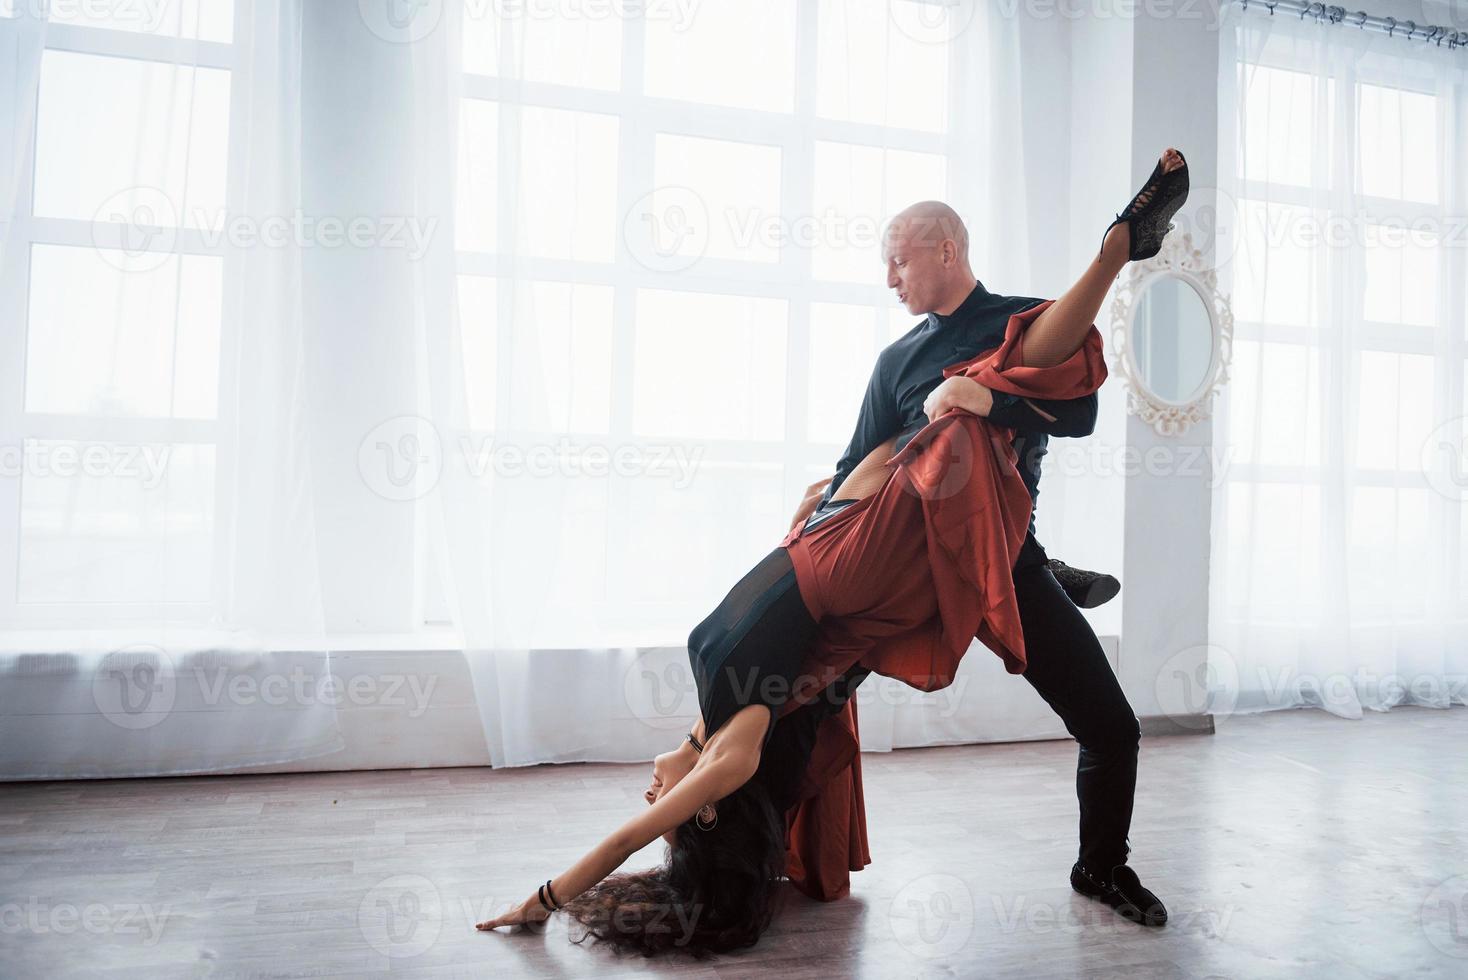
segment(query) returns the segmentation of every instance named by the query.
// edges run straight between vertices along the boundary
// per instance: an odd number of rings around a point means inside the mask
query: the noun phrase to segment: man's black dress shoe
[[[1100,900],[1114,908],[1125,918],[1146,926],[1163,926],[1167,920],[1166,909],[1156,895],[1142,885],[1135,871],[1126,864],[1116,865],[1104,881],[1091,873],[1078,861],[1073,867],[1070,878],[1073,889],[1082,895]]]
[[[1120,589],[1120,581],[1110,574],[1085,570],[1068,566],[1061,560],[1051,558],[1048,563],[1050,570],[1066,593],[1077,606],[1083,608],[1093,608],[1105,603],[1117,595]]]

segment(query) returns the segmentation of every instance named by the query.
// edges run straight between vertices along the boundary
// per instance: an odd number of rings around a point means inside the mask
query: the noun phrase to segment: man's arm
[[[1085,436],[1094,430],[1098,400],[1095,393],[1073,399],[1055,400],[1022,397],[992,389],[964,374],[957,374],[940,383],[927,397],[924,403],[924,414],[932,420],[956,407],[1017,431],[1037,432],[1057,436]],[[899,441],[904,445],[910,435]]]
[[[986,417],[997,424],[1020,430],[1043,432],[1056,437],[1079,437],[1091,434],[1094,430],[1098,412],[1098,395],[1094,392],[1076,399],[1060,400],[1028,399],[1002,392],[992,391],[993,405]]]
[[[835,475],[821,497],[820,507],[830,501],[836,489],[872,450],[899,429],[901,424],[896,404],[895,394],[885,379],[882,360],[879,356],[873,368],[862,402],[853,436],[837,464]]]

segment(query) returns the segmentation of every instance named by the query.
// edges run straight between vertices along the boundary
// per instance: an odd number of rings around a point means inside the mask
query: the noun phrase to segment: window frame
[[[147,601],[75,600],[47,602],[18,602],[24,473],[0,478],[0,552],[16,558],[0,564],[0,620],[19,628],[49,626],[62,616],[78,629],[161,622],[195,624],[210,619],[227,564],[220,544],[222,529],[229,527],[232,504],[233,453],[229,437],[234,428],[235,379],[221,353],[219,360],[215,418],[127,417],[28,412],[25,403],[32,253],[36,245],[93,249],[122,246],[124,228],[84,220],[38,216],[33,213],[40,92],[39,84],[25,105],[10,99],[17,125],[11,125],[12,139],[27,146],[14,182],[17,194],[15,221],[7,236],[12,249],[0,266],[0,321],[10,326],[0,330],[0,445],[22,469],[28,444],[34,440],[67,440],[90,444],[211,445],[214,455],[209,601]],[[153,35],[105,27],[46,22],[44,52],[56,51],[227,71],[235,79],[237,47],[232,43]],[[178,227],[161,253],[218,258],[227,263],[222,243],[208,245],[201,229]],[[12,17],[0,18],[0,45],[9,48],[46,16],[32,4],[17,4]],[[232,348],[235,326],[229,310],[220,309],[219,351]],[[232,151],[240,93],[231,83],[228,140]],[[233,38],[239,38],[247,5],[235,4]],[[231,199],[235,174],[226,160],[226,200]],[[0,86],[16,93],[18,79],[0,75]],[[4,162],[18,159],[14,145],[5,146]]]

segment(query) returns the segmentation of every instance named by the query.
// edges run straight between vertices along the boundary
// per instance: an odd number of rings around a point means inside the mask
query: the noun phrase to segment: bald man
[[[956,406],[1014,429],[1019,471],[1034,501],[1037,497],[1041,463],[1049,436],[1085,436],[1093,430],[1097,412],[1096,394],[1069,401],[1031,400],[995,392],[964,376],[943,379],[942,369],[1000,345],[1010,316],[1041,304],[1043,299],[994,294],[976,279],[968,261],[968,231],[954,210],[942,202],[924,200],[897,214],[884,231],[882,251],[889,286],[909,312],[926,318],[882,351],[870,377],[854,434],[831,479],[811,486],[791,526],[803,520],[811,527],[850,503],[830,496],[870,451],[898,432],[898,451],[931,420]],[[1077,791],[1080,804],[1079,857],[1070,874],[1074,890],[1107,903],[1131,920],[1155,926],[1166,922],[1166,909],[1126,865],[1140,735],[1139,723],[1091,627],[1057,579],[1055,566],[1035,537],[1033,510],[1029,530],[1013,574],[1028,659],[1023,675],[1055,711],[1079,744]],[[1026,366],[1054,366],[1079,349],[1110,286],[1128,260],[1130,228],[1120,223],[1107,232],[1102,251],[1069,290],[1027,325],[1022,355]]]

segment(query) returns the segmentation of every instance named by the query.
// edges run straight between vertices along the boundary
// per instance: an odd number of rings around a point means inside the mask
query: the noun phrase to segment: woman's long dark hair
[[[618,953],[635,951],[649,957],[666,952],[685,952],[697,958],[754,945],[772,920],[786,861],[785,820],[759,779],[752,779],[716,803],[717,819],[712,830],[698,829],[695,817],[678,826],[664,865],[645,871],[613,874],[564,905],[563,909],[586,929],[577,944],[588,938],[613,946]]]

